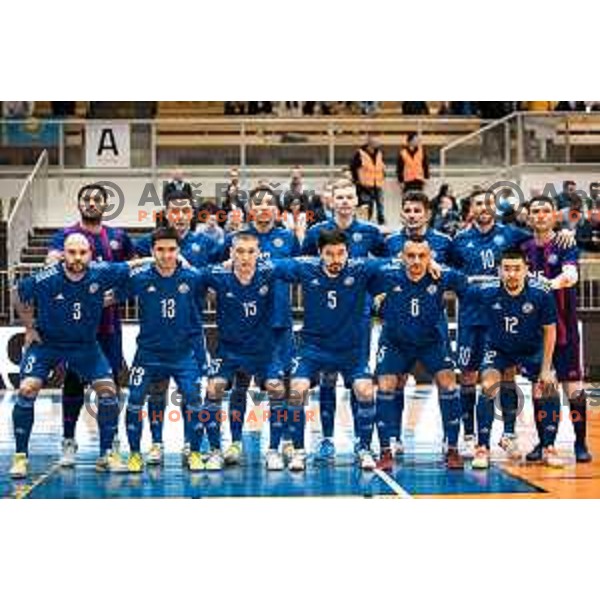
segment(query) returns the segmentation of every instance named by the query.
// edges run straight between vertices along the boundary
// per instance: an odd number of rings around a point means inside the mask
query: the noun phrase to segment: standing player
[[[536,419],[541,421],[539,430],[544,462],[549,466],[562,466],[554,446],[560,415],[560,403],[552,362],[556,338],[556,310],[553,295],[536,281],[528,281],[528,271],[524,253],[519,249],[504,251],[501,258],[500,281],[486,284],[472,293],[473,300],[481,303],[486,321],[485,356],[482,366],[482,392],[477,405],[477,417],[478,445],[472,463],[472,468],[485,469],[489,467],[490,439],[495,410],[495,398],[498,394],[502,381],[513,381],[519,370],[533,382],[533,398],[536,409]]]
[[[90,383],[98,399],[98,420],[100,443],[100,457],[96,464],[97,470],[123,471],[123,467],[119,455],[111,449],[118,425],[118,402],[110,365],[102,351],[96,335],[103,313],[105,292],[122,284],[129,272],[129,264],[92,263],[92,254],[89,241],[82,233],[72,233],[65,238],[63,246],[64,264],[52,265],[21,281],[18,287],[16,301],[17,311],[26,328],[26,347],[21,366],[19,391],[13,411],[13,421],[16,444],[16,450],[10,475],[18,479],[28,475],[28,445],[34,421],[34,403],[44,382],[52,369],[62,362],[77,375],[79,380]],[[34,323],[34,308],[38,312]]]
[[[421,192],[412,192],[404,195],[402,199],[401,218],[404,224],[404,228],[388,237],[386,244],[390,257],[398,257],[402,251],[407,240],[415,236],[421,236],[427,241],[431,254],[431,259],[444,266],[447,262],[452,239],[429,226],[431,215],[431,206],[428,196]],[[402,425],[405,401],[404,392],[408,374],[398,373],[396,377],[397,386],[390,409],[394,411],[389,431],[391,438],[391,447],[393,455],[399,455],[403,454],[402,435]]]
[[[557,340],[554,355],[554,365],[558,380],[562,385],[564,395],[569,401],[571,418],[575,434],[574,452],[577,462],[586,463],[591,461],[592,457],[587,448],[586,437],[587,416],[586,411],[586,396],[583,388],[580,355],[581,350],[577,314],[577,296],[576,285],[578,281],[577,261],[578,253],[576,247],[565,249],[558,245],[555,231],[556,215],[553,199],[541,196],[531,200],[529,207],[529,220],[534,233],[534,238],[523,245],[530,271],[535,276],[547,281],[553,290],[557,308]],[[542,460],[542,452],[541,443],[526,458],[531,461]],[[542,439],[541,423],[536,418],[539,440]]]
[[[305,419],[303,403],[317,376],[323,373],[341,373],[346,385],[353,387],[358,403],[355,434],[359,437],[357,456],[361,468],[369,470],[376,466],[371,451],[371,444],[375,412],[372,377],[368,370],[368,357],[364,350],[366,332],[364,318],[370,287],[380,267],[369,262],[349,260],[349,242],[345,231],[324,229],[320,232],[318,242],[320,259],[309,259],[284,260],[276,262],[276,275],[287,281],[301,283],[304,301],[303,327],[300,334],[299,352],[292,374],[291,391],[288,402],[288,427],[294,446],[294,453],[289,465],[290,470],[301,471],[305,469],[304,435]]]
[[[140,315],[140,332],[137,339],[137,350],[130,373],[130,393],[127,405],[126,420],[130,453],[128,461],[128,472],[139,473],[144,469],[144,461],[140,451],[145,396],[151,384],[173,378],[182,393],[182,407],[190,449],[187,465],[191,472],[201,470],[205,467],[200,452],[202,424],[200,420],[201,400],[200,380],[206,369],[206,356],[201,317],[198,302],[203,296],[200,274],[197,270],[178,264],[180,238],[173,228],[159,228],[152,233],[152,252],[157,264],[147,266],[132,273],[130,277],[124,294],[138,298]],[[164,415],[160,413],[155,416],[161,423],[164,419]]]
[[[192,198],[189,193],[184,190],[178,190],[170,193],[166,199],[166,219],[168,224],[176,230],[180,237],[180,243],[179,256],[192,267],[201,268],[209,264],[219,262],[221,254],[221,247],[210,237],[202,233],[192,231],[191,226],[194,216],[194,208]],[[162,464],[163,459],[163,421],[153,417],[164,414],[168,381],[156,381],[149,388],[150,397],[149,402],[150,426],[153,443],[147,457],[147,464],[152,465]],[[135,250],[139,256],[152,256],[152,233],[136,241]],[[189,461],[189,443],[186,432],[184,447],[182,451],[182,461],[185,466]],[[189,421],[184,416],[184,432]],[[183,402],[180,409],[185,413]]]
[[[250,192],[248,226],[245,230],[255,236],[258,240],[261,259],[268,260],[294,257],[300,255],[300,245],[295,235],[291,231],[275,225],[279,213],[277,199],[271,187],[262,184]],[[289,375],[295,353],[292,310],[290,302],[290,285],[279,280],[274,283],[275,302],[274,319],[272,323],[277,339],[277,353],[284,372],[286,383],[289,387]],[[224,453],[224,459],[227,464],[238,464],[242,451],[242,432],[246,409],[247,393],[250,382],[242,370],[236,375],[229,399],[229,420],[232,439],[232,443]],[[229,259],[233,239],[237,238],[235,233],[226,237],[223,255],[223,259]]]
[[[107,207],[108,194],[105,188],[99,185],[86,185],[78,191],[78,207],[81,218],[80,222],[57,232],[50,244],[47,259],[49,264],[62,258],[64,251],[64,244],[66,237],[73,233],[79,233],[85,236],[91,246],[92,260],[107,262],[120,262],[133,258],[133,244],[124,230],[103,225],[102,220]],[[73,370],[66,370],[63,384],[62,397],[63,419],[62,466],[69,467],[74,466],[77,447],[75,436],[76,425],[84,402],[84,384]],[[124,365],[122,350],[122,327],[117,304],[112,304],[105,307],[97,334],[99,344],[111,367],[113,380],[117,383],[119,375]]]
[[[381,310],[383,325],[379,342],[376,372],[378,387],[376,399],[381,456],[378,467],[385,470],[391,469],[393,464],[391,437],[398,423],[394,403],[399,375],[409,373],[419,360],[434,377],[438,388],[444,435],[447,441],[446,462],[449,469],[461,469],[464,461],[458,452],[461,410],[459,394],[448,342],[448,326],[444,301],[445,291],[452,290],[462,294],[466,286],[466,278],[454,271],[444,270],[439,279],[434,279],[428,272],[431,265],[431,250],[425,238],[416,236],[407,241],[401,254],[402,262],[395,261],[382,267],[381,282],[378,292],[386,294]]]
[[[339,230],[345,232],[348,245],[349,257],[354,259],[375,256],[387,256],[384,236],[376,225],[356,219],[356,209],[358,202],[356,189],[351,181],[343,179],[335,182],[332,188],[334,218],[318,224],[309,229],[302,246],[302,254],[316,257],[319,253],[318,243],[321,232]],[[324,461],[332,461],[335,456],[335,448],[333,438],[336,408],[336,390],[337,372],[324,372],[319,389],[320,413],[323,436],[317,452],[317,458]],[[370,349],[371,301],[365,303],[361,322],[364,330],[361,339],[363,346],[364,364],[368,363]],[[350,390],[350,395],[355,435],[358,430],[357,415],[358,402],[353,386]]]
[[[273,275],[273,266],[269,263],[257,263],[260,253],[258,236],[252,231],[243,230],[233,235],[231,251],[232,270],[221,267],[215,267],[206,273],[206,285],[217,293],[217,325],[219,334],[218,349],[212,363],[207,390],[209,419],[207,428],[211,451],[210,464],[216,469],[221,467],[219,420],[216,416],[220,411],[221,401],[226,390],[241,376],[247,382],[254,376],[256,384],[268,392],[270,403],[270,449],[267,455],[267,469],[280,471],[285,466],[279,450],[284,424],[284,403],[283,369],[276,355],[276,337],[274,325],[279,323],[275,306],[276,281]],[[230,411],[232,436],[236,426],[241,437],[244,413]],[[239,447],[233,452],[227,452],[229,464],[239,464],[241,456],[241,443],[238,438],[231,444]]]

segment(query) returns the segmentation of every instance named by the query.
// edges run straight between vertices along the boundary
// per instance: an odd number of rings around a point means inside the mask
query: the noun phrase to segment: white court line
[[[45,473],[40,476],[34,480],[32,484],[24,487],[22,491],[18,491],[15,495],[15,499],[23,499],[29,497],[35,488],[39,487],[42,484],[51,476],[56,472],[61,469],[60,460],[59,460]]]
[[[375,468],[372,473],[376,474],[381,479],[393,490],[397,497],[404,499],[413,499],[411,495],[403,488],[390,476],[385,472],[380,469]]]

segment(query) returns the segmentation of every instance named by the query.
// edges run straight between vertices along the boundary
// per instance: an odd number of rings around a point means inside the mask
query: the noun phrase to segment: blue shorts
[[[316,384],[318,380],[318,375],[325,373],[338,373],[342,375],[346,387],[350,386],[355,380],[366,379],[372,379],[372,375],[369,370],[368,365],[363,353],[348,355],[335,355],[319,351],[314,349],[303,348],[295,360],[291,375],[293,379],[307,379],[311,381],[311,384]]]
[[[248,379],[254,377],[258,386],[263,387],[265,382],[270,379],[282,380],[284,375],[281,365],[272,359],[272,356],[266,357],[262,357],[259,355],[242,355],[229,352],[217,352],[217,357],[211,360],[211,365],[209,369],[209,379],[218,378],[227,382],[229,388],[238,374],[244,376]]]
[[[486,348],[480,370],[484,371],[487,369],[495,369],[501,372],[512,367],[516,367],[519,373],[531,381],[534,382],[538,380],[541,369],[543,354],[542,350],[535,353],[526,354],[512,353],[509,355],[499,350],[491,348]]]
[[[20,370],[20,378],[31,377],[46,381],[50,372],[60,363],[64,363],[67,369],[74,372],[83,382],[92,382],[97,380],[112,379],[111,368],[98,343],[93,343],[79,346],[75,348],[64,348],[45,343],[31,345],[25,352],[21,361]]]
[[[175,360],[171,360],[143,353],[138,350],[135,356],[129,375],[129,387],[130,393],[128,403],[132,405],[143,406],[148,389],[151,384],[167,380],[173,378],[186,404],[190,405],[196,402],[201,402],[201,372],[195,358],[191,355]]]
[[[554,351],[553,360],[553,364],[556,371],[557,380],[560,382],[578,382],[582,380],[583,376],[580,355],[581,345],[578,337],[569,344],[564,346],[556,346]]]
[[[293,330],[289,328],[278,330],[276,336],[275,355],[277,356],[277,360],[280,364],[285,374],[289,373],[292,369],[293,361],[297,353],[295,336]]]
[[[431,375],[444,370],[453,370],[455,366],[448,344],[438,343],[425,346],[408,345],[401,348],[382,342],[379,347],[377,357],[376,376],[391,375],[410,373],[419,361]]]
[[[486,344],[486,327],[481,325],[461,326],[459,322],[458,341],[457,345],[458,349],[456,360],[458,366],[461,372],[470,371],[477,371],[484,360],[484,355]]]

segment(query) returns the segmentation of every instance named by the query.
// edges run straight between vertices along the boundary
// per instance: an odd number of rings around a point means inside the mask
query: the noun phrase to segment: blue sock
[[[284,433],[284,425],[287,421],[288,416],[287,411],[285,408],[285,402],[282,400],[271,400],[269,409],[270,411],[270,439],[269,448],[272,450],[278,450],[280,444]]]
[[[127,405],[126,412],[126,428],[129,447],[131,452],[140,452],[141,438],[143,426],[143,406],[131,403],[131,396]]]
[[[232,438],[232,442],[236,442],[241,441],[243,426],[245,418],[247,402],[247,386],[239,386],[237,383],[231,390],[229,398],[229,415],[230,429]]]
[[[478,439],[478,445],[483,446],[489,449],[491,432],[494,418],[494,398],[481,393],[478,400],[476,409],[477,413]]]
[[[218,450],[221,446],[220,421],[223,420],[221,403],[219,402],[208,400],[203,409],[203,411],[207,411],[208,415],[208,419],[206,421],[206,431],[211,450]]]
[[[444,390],[439,392],[439,399],[444,431],[444,435],[450,448],[457,448],[460,429],[461,410],[460,393],[458,389],[454,390]]]
[[[288,404],[288,431],[295,449],[304,449],[305,419],[304,404]]]
[[[148,401],[148,409],[151,435],[153,443],[163,443],[163,432],[165,413],[166,401],[164,392],[157,394],[150,394]]]
[[[98,398],[98,413],[97,418],[99,430],[100,446],[100,455],[102,456],[107,452],[112,449],[113,442],[117,432],[120,406],[116,396],[102,396]],[[140,438],[141,438],[142,420],[139,419]],[[139,439],[138,441],[138,452],[139,450]]]
[[[376,398],[376,421],[380,445],[381,449],[389,449],[391,433],[394,427],[394,420],[396,416],[395,392],[388,393],[388,392],[377,391]]]
[[[570,410],[570,415],[576,439],[575,444],[580,447],[586,446],[587,428],[587,413],[586,415],[587,405],[586,394],[585,390],[581,390],[577,395],[577,396],[569,400]]]
[[[357,413],[358,434],[361,449],[370,450],[371,446],[374,424],[376,413],[376,407],[374,402],[371,399],[370,401],[358,402]]]
[[[405,404],[404,387],[395,390],[394,394],[393,407],[393,415],[390,428],[390,437],[395,437],[400,443],[402,436],[402,425],[404,408]]]
[[[477,393],[476,386],[472,385],[462,385],[460,388],[460,397],[464,434],[471,436],[475,434],[475,409],[477,401]]]
[[[360,438],[360,427],[358,414],[359,408],[359,402],[355,394],[354,389],[350,389],[350,401],[353,420],[354,436]]]
[[[195,402],[192,404],[186,403],[185,419],[185,430],[187,433],[186,443],[190,443],[190,452],[199,452],[200,450],[204,430],[204,426],[200,419],[200,414],[202,407],[201,402]]]
[[[34,408],[35,398],[29,398],[19,394],[16,399],[13,409],[13,426],[17,453],[27,453],[30,438],[34,420]]]
[[[560,398],[556,393],[552,396],[541,398],[538,402],[540,412],[537,416],[540,418],[542,438],[541,439],[542,447],[546,447],[554,445],[556,439],[560,417]]]
[[[502,382],[501,389],[500,401],[504,426],[504,433],[512,436],[515,432],[516,419],[518,410],[518,397],[516,383],[512,382]]]
[[[329,438],[333,437],[336,408],[336,387],[322,383],[319,388],[320,412],[320,417],[323,437]]]

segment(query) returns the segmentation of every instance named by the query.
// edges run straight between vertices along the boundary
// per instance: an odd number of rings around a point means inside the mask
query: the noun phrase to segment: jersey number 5
[[[327,294],[327,304],[330,309],[335,309],[337,306],[337,297],[336,290],[329,290]]]

